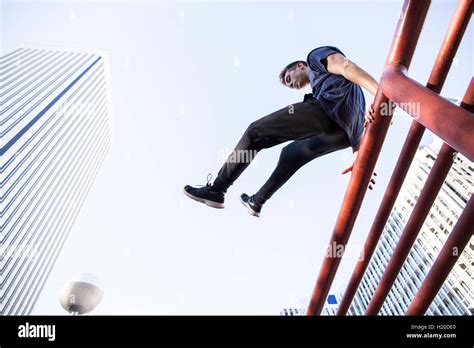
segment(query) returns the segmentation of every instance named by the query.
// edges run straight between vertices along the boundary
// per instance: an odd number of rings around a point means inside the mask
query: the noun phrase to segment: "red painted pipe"
[[[469,201],[462,213],[439,254],[422,284],[419,290],[407,310],[406,315],[420,315],[424,314],[437,294],[463,250],[472,236],[474,231],[474,198],[472,195]],[[474,113],[474,77],[471,81],[460,106]],[[452,252],[457,249],[457,253]]]
[[[442,90],[437,88],[437,85],[442,86],[446,77],[452,62],[455,56],[455,52],[460,44],[473,12],[474,8],[474,0],[459,0],[450,22],[449,26],[442,43],[436,61],[429,78],[427,87],[438,93]]]
[[[379,155],[390,123],[393,110],[388,110],[388,117],[381,117],[380,110],[381,105],[388,102],[387,97],[382,94],[381,88],[378,88],[374,102],[375,120],[368,128],[362,140],[359,152],[342,204],[328,248],[343,246],[342,251],[348,241]],[[406,0],[403,7],[403,14],[398,23],[386,64],[399,64],[409,67],[431,0]],[[307,311],[307,315],[320,315],[340,262],[339,253],[335,257],[330,253],[326,252]]]
[[[363,251],[363,256],[357,262],[337,311],[336,315],[346,315],[356,292],[370,261],[390,214],[418,147],[424,133],[425,127],[414,120],[412,123],[398,160],[371,228],[365,243]],[[442,89],[453,60],[472,14],[473,0],[468,1],[460,0],[453,15],[449,27],[442,43],[433,67],[426,87],[438,93],[442,90]]]
[[[409,219],[404,229],[399,241],[385,270],[365,313],[367,315],[377,315],[399,273],[422,226],[441,188],[453,162],[455,150],[444,142],[436,159]],[[463,101],[464,105],[471,103],[473,99],[474,85],[473,78],[466,92],[466,95]],[[459,108],[464,111],[474,119],[474,114]]]
[[[474,119],[472,114],[466,110],[441,97],[434,92],[415,81],[407,77],[404,71],[400,67],[394,66],[389,66],[385,70],[380,84],[384,94],[424,126],[437,135],[453,148],[464,155],[473,162],[474,160]]]
[[[448,144],[443,144],[431,171],[417,201],[400,238],[371,300],[366,310],[365,315],[377,315],[397,277],[410,250],[439,192],[450,169],[453,162],[453,155],[455,151]]]

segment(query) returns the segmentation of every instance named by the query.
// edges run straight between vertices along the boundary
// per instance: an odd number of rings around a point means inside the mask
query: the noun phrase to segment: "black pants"
[[[346,132],[333,120],[329,117],[315,99],[305,97],[305,101],[288,106],[259,119],[251,123],[246,130],[233,151],[220,170],[213,184],[215,189],[225,192],[249,165],[251,161],[260,150],[274,146],[290,140],[294,141],[283,147],[277,166],[267,181],[256,194],[256,201],[262,204],[267,200],[303,165],[318,157],[332,152],[350,147],[350,143]]]

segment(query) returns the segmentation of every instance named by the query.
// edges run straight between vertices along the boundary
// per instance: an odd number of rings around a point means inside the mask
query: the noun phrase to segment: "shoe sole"
[[[194,200],[204,204],[213,208],[219,209],[223,209],[224,207],[224,203],[220,203],[205,199],[195,196],[183,189],[184,194],[188,197]]]
[[[240,200],[242,204],[246,207],[248,212],[249,212],[249,214],[256,217],[260,217],[260,214],[259,213],[254,211],[245,201],[244,202],[240,196]]]

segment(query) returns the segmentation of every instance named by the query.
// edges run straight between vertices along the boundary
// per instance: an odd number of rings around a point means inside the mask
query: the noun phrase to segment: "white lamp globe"
[[[80,315],[88,313],[95,309],[101,300],[103,295],[102,286],[98,278],[94,274],[88,273],[83,273],[75,276],[64,285],[60,291],[59,299],[63,308],[70,313],[75,314],[80,314]]]

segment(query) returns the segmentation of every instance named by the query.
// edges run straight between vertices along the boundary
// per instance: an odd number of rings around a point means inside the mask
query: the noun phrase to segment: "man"
[[[351,165],[341,173],[344,174],[352,170],[364,130],[368,123],[373,121],[373,111],[372,106],[364,124],[365,101],[361,86],[375,96],[379,84],[370,75],[345,56],[338,48],[331,46],[323,46],[310,51],[306,61],[295,61],[284,68],[280,74],[280,80],[286,86],[293,89],[301,89],[310,84],[313,93],[305,95],[303,102],[296,103],[268,115],[250,124],[230,156],[220,170],[213,184],[211,184],[209,175],[207,184],[200,187],[184,186],[184,192],[188,197],[215,208],[224,208],[224,196],[227,190],[248,166],[253,158],[252,154],[290,140],[295,140],[283,148],[277,165],[267,182],[253,195],[241,194],[240,199],[251,215],[258,217],[265,202],[301,167],[317,157],[350,147],[353,151],[353,160]],[[247,156],[238,156],[236,161],[236,154],[247,154]]]

